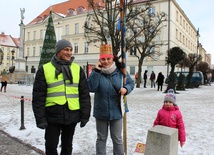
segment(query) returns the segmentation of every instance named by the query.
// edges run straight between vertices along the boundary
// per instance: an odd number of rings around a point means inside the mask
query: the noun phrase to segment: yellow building
[[[50,10],[52,11],[52,14],[57,40],[62,39],[62,38],[71,41],[74,49],[73,54],[75,58],[75,62],[79,64],[84,68],[86,68],[87,63],[94,64],[98,60],[99,48],[96,48],[93,44],[88,45],[84,37],[84,31],[83,27],[86,19],[88,8],[87,0],[70,0],[57,4],[53,5],[45,10],[28,24],[24,26],[25,31],[24,46],[24,55],[23,57],[27,56],[27,60],[28,72],[30,72],[32,67],[38,69],[38,65],[40,57],[47,23]],[[157,0],[155,1],[151,1],[152,5],[151,9],[154,13],[161,12],[165,12],[167,15],[169,20],[166,22],[166,26],[161,32],[158,38],[163,41],[168,42],[168,45],[159,47],[155,49],[159,51],[160,55],[154,59],[146,58],[143,63],[142,69],[143,73],[147,68],[149,76],[152,70],[157,74],[160,71],[166,76],[169,70],[169,69],[165,63],[166,55],[166,51],[171,48],[177,46],[183,49],[184,52],[188,54],[191,53],[199,54],[199,50],[198,44],[199,36],[198,31],[191,22],[177,3],[176,0]],[[138,60],[136,56],[132,56],[128,50],[127,52],[127,70],[133,77],[137,70]],[[144,5],[145,0],[133,0],[137,2],[137,5]],[[200,50],[205,56],[206,54],[206,50]]]
[[[1,32],[0,37],[0,56],[1,54],[0,61],[0,71],[4,70],[2,69],[9,70],[10,67],[15,66],[16,54],[18,53],[19,45],[18,47],[19,41],[17,38],[14,38],[10,35],[8,35],[3,32]]]

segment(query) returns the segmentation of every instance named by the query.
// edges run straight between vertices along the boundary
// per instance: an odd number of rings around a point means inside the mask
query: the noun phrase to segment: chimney
[[[1,36],[4,37],[5,35],[5,33],[3,32],[1,32]]]

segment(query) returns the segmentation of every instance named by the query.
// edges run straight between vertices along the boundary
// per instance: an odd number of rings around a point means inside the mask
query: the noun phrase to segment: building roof
[[[88,4],[87,0],[68,0],[70,1],[66,1],[61,3],[55,4],[49,7],[45,10],[39,15],[28,24],[34,24],[38,22],[38,17],[42,21],[46,19],[46,17],[48,17],[50,13],[50,11],[55,12],[59,14],[64,14],[62,15],[68,16],[69,14],[68,15],[68,10],[71,9],[75,11],[77,11],[79,7],[83,7],[82,8],[87,10],[88,6]]]
[[[6,35],[3,31],[0,35],[0,45],[3,46],[12,47],[16,48],[20,46],[17,45],[19,45],[19,41],[18,40],[20,39],[14,38],[13,39],[11,35]]]

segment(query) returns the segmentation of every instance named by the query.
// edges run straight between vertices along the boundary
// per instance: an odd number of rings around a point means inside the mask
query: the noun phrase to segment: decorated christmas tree
[[[39,66],[40,67],[44,64],[51,61],[52,56],[55,54],[56,37],[54,27],[52,16],[52,11],[50,11],[50,15],[49,15],[47,28],[45,34],[45,36],[43,44],[42,51],[40,59]]]

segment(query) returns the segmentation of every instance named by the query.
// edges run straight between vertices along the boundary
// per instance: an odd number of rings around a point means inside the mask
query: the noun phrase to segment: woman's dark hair
[[[116,65],[119,70],[122,68],[122,63],[120,62],[118,57],[114,55],[114,59],[112,60],[114,60]]]

